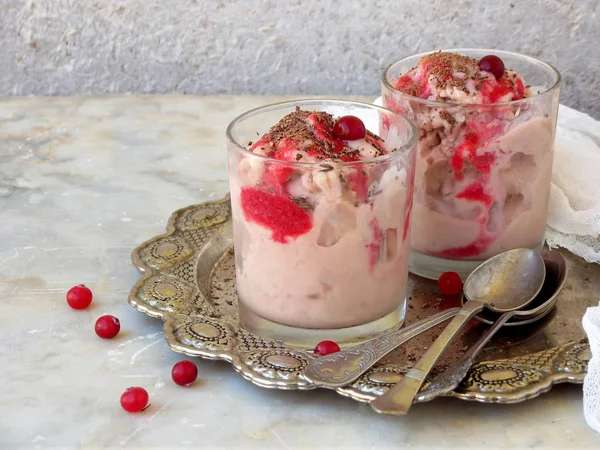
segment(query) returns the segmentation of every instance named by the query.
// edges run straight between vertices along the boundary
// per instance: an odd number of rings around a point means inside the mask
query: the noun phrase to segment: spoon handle
[[[360,377],[378,361],[391,351],[421,333],[453,317],[459,312],[461,308],[452,308],[436,314],[405,328],[385,334],[353,347],[325,356],[311,360],[303,373],[304,378],[312,382],[318,387],[335,388],[345,386]]]
[[[417,399],[420,401],[428,401],[434,398],[454,390],[464,378],[471,367],[477,354],[482,350],[487,343],[496,333],[515,313],[515,310],[502,314],[488,330],[481,336],[477,342],[464,353],[453,363],[445,369],[443,373],[436,377],[423,391],[418,394]]]
[[[370,402],[371,406],[376,412],[397,415],[406,415],[411,406],[414,399],[427,376],[452,339],[457,335],[470,319],[484,308],[484,304],[478,301],[471,300],[466,303],[461,310],[434,342],[420,359],[414,367],[410,369],[398,383],[387,392]]]

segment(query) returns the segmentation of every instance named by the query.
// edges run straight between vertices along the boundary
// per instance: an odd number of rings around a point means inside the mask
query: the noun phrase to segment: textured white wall
[[[307,94],[376,94],[379,90],[379,73],[385,65],[407,54],[444,47],[492,47],[522,52],[545,59],[557,66],[564,76],[562,102],[600,118],[600,0],[336,0],[228,0],[0,0],[0,95],[60,95],[144,92]]]

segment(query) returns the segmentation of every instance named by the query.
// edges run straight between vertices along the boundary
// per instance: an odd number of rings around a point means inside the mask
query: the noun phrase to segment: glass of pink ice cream
[[[544,241],[549,193],[551,182],[554,138],[559,100],[560,74],[555,68],[539,60],[519,54],[494,50],[457,49],[416,55],[395,62],[384,71],[382,78],[383,106],[403,114],[415,121],[419,136],[417,153],[411,243],[410,272],[436,279],[441,273],[449,271],[458,272],[463,279],[482,261],[504,251],[515,248],[541,248]]]
[[[323,340],[332,340],[342,344],[363,340],[402,323],[405,312],[409,249],[409,229],[416,143],[416,130],[411,122],[399,114],[377,106],[353,102],[329,100],[306,100],[271,105],[246,112],[232,121],[227,131],[236,275],[240,320],[245,328],[259,335],[303,347],[310,347]]]

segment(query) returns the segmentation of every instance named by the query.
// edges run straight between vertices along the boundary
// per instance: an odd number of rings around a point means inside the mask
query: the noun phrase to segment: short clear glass
[[[399,114],[374,105],[336,100],[302,100],[271,105],[248,111],[232,121],[227,130],[227,138],[236,274],[240,321],[251,332],[298,347],[310,348],[323,339],[333,340],[342,345],[359,342],[391,328],[401,326],[405,316],[408,267],[410,214],[412,201],[416,139],[416,129],[411,122]],[[313,111],[324,111],[338,117],[350,114],[359,117],[370,131],[380,136],[387,148],[396,150],[385,155],[356,162],[335,162],[309,163],[281,161],[250,152],[249,146],[286,115],[297,108]],[[281,189],[274,189],[267,179],[284,180]]]
[[[553,66],[534,58],[514,53],[488,49],[453,49],[446,50],[479,59],[492,53],[502,58],[506,67],[517,71],[536,94],[525,99],[502,103],[479,105],[436,102],[411,96],[393,87],[398,78],[413,68],[426,53],[411,56],[391,64],[382,75],[382,105],[408,117],[416,124],[419,136],[417,151],[410,264],[410,272],[436,280],[442,272],[457,271],[463,279],[484,260],[504,251],[515,248],[539,248],[543,246],[551,181],[554,139],[559,101],[560,74]]]

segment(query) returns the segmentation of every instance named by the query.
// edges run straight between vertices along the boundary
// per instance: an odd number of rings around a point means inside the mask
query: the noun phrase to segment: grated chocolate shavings
[[[295,203],[299,206],[304,210],[308,212],[310,212],[314,210],[314,206],[310,203],[308,199],[303,197],[293,197],[292,200]]]
[[[453,125],[457,122],[456,121],[453,115],[449,113],[446,109],[444,109],[440,111],[440,117],[451,125]]]
[[[273,142],[275,149],[283,138],[287,138],[299,141],[312,140],[314,137],[311,131],[307,128],[306,120],[311,113],[307,111],[300,110],[298,106],[295,111],[283,117],[277,124],[273,126],[267,134],[268,139]]]
[[[369,130],[366,130],[366,134],[367,134],[374,138],[375,139],[382,141],[384,140],[381,137],[374,133]]]
[[[293,142],[301,149],[308,151],[310,155],[318,160],[328,159],[337,160],[348,158],[360,159],[360,150],[352,148],[343,141],[337,140],[331,135],[335,122],[333,115],[323,111],[308,111],[296,107],[295,111],[288,114],[275,124],[263,138],[268,142],[271,149],[270,155],[279,148],[282,140],[288,140]],[[377,150],[376,156],[387,153],[382,138],[368,131],[368,142]],[[318,122],[324,126],[325,138],[314,133],[315,127],[313,123],[309,123],[309,116],[311,121]],[[296,153],[295,158],[296,162],[302,158],[302,154]],[[338,143],[343,142],[343,147]],[[306,149],[307,144],[310,148]]]
[[[443,88],[448,87],[454,87],[461,90],[466,93],[470,93],[466,84],[469,79],[473,79],[477,81],[484,81],[486,78],[479,69],[477,60],[460,54],[440,51],[423,57],[419,62],[436,80],[438,85]],[[457,73],[462,73],[466,75],[464,78],[459,78],[454,75]],[[475,76],[471,76],[474,72]]]

